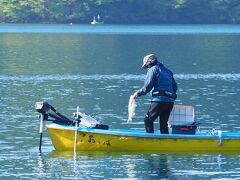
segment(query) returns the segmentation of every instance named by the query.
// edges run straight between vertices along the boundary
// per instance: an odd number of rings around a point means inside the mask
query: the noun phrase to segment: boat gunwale
[[[109,129],[107,130],[90,128],[78,127],[77,131],[80,132],[90,133],[115,136],[127,137],[140,138],[159,139],[193,139],[197,140],[206,139],[213,140],[217,139],[228,140],[240,140],[240,132],[228,133],[230,132],[222,132],[221,136],[218,135],[218,133],[213,134],[207,133],[198,133],[193,135],[191,134],[172,134],[146,133],[145,131],[133,130],[127,130]],[[72,126],[62,125],[54,123],[51,123],[46,125],[47,128],[58,129],[63,130],[74,131],[76,130],[75,126]]]

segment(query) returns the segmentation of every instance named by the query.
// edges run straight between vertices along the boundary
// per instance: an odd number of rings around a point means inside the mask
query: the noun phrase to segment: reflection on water
[[[240,166],[238,160],[231,164],[231,160],[235,158],[239,158],[239,156],[228,154],[223,155],[217,154],[177,154],[146,153],[138,152],[133,153],[119,152],[78,152],[75,161],[73,158],[73,152],[58,152],[54,151],[50,154],[41,156],[38,157],[38,177],[47,178],[50,174],[54,174],[59,171],[63,172],[61,177],[78,179],[84,177],[88,179],[95,178],[107,178],[111,177],[120,178],[127,178],[156,179],[162,178],[173,179],[198,178],[202,177],[215,178],[233,178],[239,176],[239,172],[231,170],[232,167]],[[105,169],[108,170],[104,172],[100,169]],[[60,165],[64,162],[64,166]]]

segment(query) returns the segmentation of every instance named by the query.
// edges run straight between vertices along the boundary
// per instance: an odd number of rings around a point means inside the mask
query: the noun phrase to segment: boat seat
[[[180,105],[174,105],[174,106],[169,118],[168,124],[171,128],[172,125],[174,125],[191,124],[195,122],[194,117],[194,107],[190,106]]]

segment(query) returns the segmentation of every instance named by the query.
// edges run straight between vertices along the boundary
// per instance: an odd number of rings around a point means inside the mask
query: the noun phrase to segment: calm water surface
[[[0,119],[2,123],[0,130],[1,137],[0,142],[0,179],[125,179],[240,179],[240,154],[178,153],[171,154],[162,152],[146,154],[142,152],[135,153],[79,152],[74,160],[72,152],[58,152],[54,150],[46,130],[44,132],[43,153],[39,156],[38,148],[39,138],[38,131],[39,125],[38,114],[34,109],[35,101],[47,101],[63,114],[70,118],[78,105],[81,111],[94,117],[112,128],[121,129],[144,129],[143,118],[149,105],[150,96],[146,96],[138,100],[137,114],[132,124],[127,124],[127,106],[129,95],[142,86],[146,72],[140,69],[142,58],[145,54],[154,53],[159,56],[162,62],[174,71],[176,79],[179,85],[179,97],[175,104],[194,105],[196,113],[196,120],[201,123],[201,131],[208,131],[213,128],[227,132],[240,131],[240,105],[239,101],[240,87],[240,56],[239,52],[240,42],[240,26],[236,25],[232,26],[221,25],[211,26],[181,26],[177,25],[165,26],[127,26],[109,25],[99,26],[77,25],[0,25],[0,87],[1,93],[0,110],[1,108]],[[154,127],[158,132],[158,123]]]

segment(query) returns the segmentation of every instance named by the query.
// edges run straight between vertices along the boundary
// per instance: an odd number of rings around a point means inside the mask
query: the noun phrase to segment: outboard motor
[[[108,125],[104,125],[99,123],[99,122],[92,118],[91,117],[79,112],[77,108],[77,113],[75,113],[75,120],[71,120],[56,111],[56,109],[46,102],[36,102],[35,104],[35,108],[40,114],[39,118],[40,120],[40,128],[39,130],[40,136],[39,151],[41,152],[42,139],[43,133],[43,127],[44,121],[50,121],[54,123],[63,125],[76,126],[75,137],[75,141],[73,142],[77,142],[77,128],[79,127],[83,127],[97,129],[103,129],[107,130],[108,129]],[[74,153],[76,149],[76,143],[74,143]]]
[[[102,124],[93,118],[83,113],[79,112],[74,114],[75,119],[73,120],[71,120],[63,115],[56,111],[56,109],[46,102],[36,102],[35,107],[35,108],[40,114],[40,119],[42,119],[44,121],[50,121],[57,124],[68,125],[75,126],[76,122],[78,122],[80,127],[90,128],[97,129],[103,129],[107,130],[109,128],[108,125],[106,125]]]
[[[49,104],[46,102],[36,102],[35,107],[35,108],[40,114],[40,119],[42,119],[44,121],[51,121],[58,124],[69,125],[74,125],[74,121],[71,120],[64,116],[58,112],[57,112],[55,108],[54,108]]]

